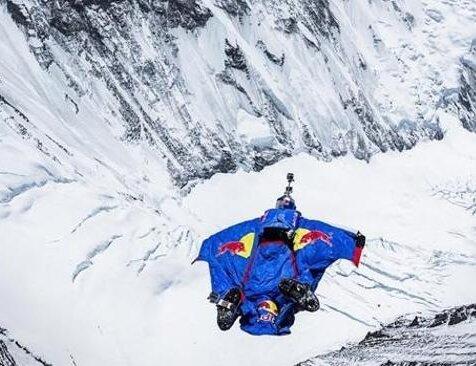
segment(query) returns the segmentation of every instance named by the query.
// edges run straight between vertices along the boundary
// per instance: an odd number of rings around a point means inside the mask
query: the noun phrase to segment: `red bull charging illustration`
[[[313,242],[321,240],[322,241],[330,246],[332,246],[332,236],[322,231],[311,231],[303,236],[301,240],[300,239],[300,244],[302,244],[306,245]]]
[[[284,195],[278,198],[275,208],[267,210],[261,217],[242,222],[227,228],[211,236],[203,242],[197,260],[209,263],[212,291],[208,299],[216,305],[218,327],[224,331],[230,329],[239,318],[242,331],[255,335],[282,335],[289,334],[297,312],[304,311],[315,312],[321,307],[315,291],[327,268],[338,259],[345,259],[359,265],[365,241],[365,236],[316,220],[307,219],[301,215],[292,196],[294,175],[290,172],[287,177],[288,182]]]
[[[218,255],[221,255],[226,253],[237,254],[245,251],[245,247],[243,242],[237,241],[232,241],[223,244],[219,247],[218,251]]]

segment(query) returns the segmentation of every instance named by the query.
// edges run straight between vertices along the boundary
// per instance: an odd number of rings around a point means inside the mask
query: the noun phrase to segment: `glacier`
[[[469,280],[476,275],[475,229],[476,161],[475,3],[471,1],[375,0],[370,1],[298,0],[139,0],[117,1],[81,0],[0,0],[0,365],[62,365],[243,364],[256,363],[286,365],[299,363],[357,341],[403,314],[418,313],[430,317],[448,307],[476,303],[476,291]],[[281,338],[253,338],[233,329],[227,334],[217,331],[214,307],[205,301],[209,290],[207,267],[191,264],[202,239],[225,226],[258,215],[272,205],[289,170],[297,175],[295,198],[304,214],[364,232],[369,240],[361,267],[356,270],[340,262],[327,273],[317,293],[324,307],[318,314],[299,314],[293,336]]]
[[[378,154],[368,163],[347,157],[328,164],[304,153],[282,161],[259,172],[239,172],[235,174],[219,174],[197,186],[182,201],[179,210],[172,199],[160,206],[174,224],[181,223],[181,230],[169,232],[170,223],[163,222],[162,214],[145,209],[141,203],[96,195],[77,183],[51,183],[24,191],[2,207],[1,233],[8,233],[3,239],[0,261],[2,327],[11,339],[17,340],[37,356],[53,365],[151,364],[231,364],[256,363],[288,365],[337,349],[350,342],[355,342],[399,316],[418,312],[428,317],[446,307],[474,303],[476,293],[471,281],[476,273],[474,205],[476,136],[461,127],[454,128],[455,119],[449,118],[445,140],[420,144],[405,153]],[[236,221],[259,215],[272,204],[282,190],[269,191],[270,182],[279,182],[292,170],[296,172],[295,198],[303,213],[365,232],[369,240],[360,267],[355,270],[351,264],[339,263],[326,274],[317,292],[323,308],[316,314],[299,314],[292,336],[259,338],[249,336],[236,328],[224,334],[216,328],[214,307],[205,300],[209,290],[208,268],[203,264],[190,265],[202,237]],[[14,355],[19,353],[14,344],[3,341]],[[78,273],[86,260],[90,265]],[[460,194],[468,189],[474,194]]]

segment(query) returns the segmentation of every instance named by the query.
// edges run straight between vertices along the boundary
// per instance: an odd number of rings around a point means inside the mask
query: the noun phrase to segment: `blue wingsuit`
[[[237,224],[215,234],[204,241],[197,259],[208,262],[210,271],[212,292],[223,298],[231,288],[241,289],[242,299],[240,307],[241,317],[240,322],[242,330],[255,335],[281,335],[290,333],[290,328],[294,322],[294,315],[297,311],[295,303],[281,294],[278,288],[280,281],[285,278],[292,278],[310,286],[314,292],[325,271],[333,262],[339,259],[351,260],[356,266],[359,264],[362,248],[356,246],[356,234],[330,225],[323,222],[304,218],[299,211],[292,209],[270,209],[261,217]],[[261,235],[266,228],[278,228],[295,232],[292,245],[279,241],[269,241],[261,240]]]

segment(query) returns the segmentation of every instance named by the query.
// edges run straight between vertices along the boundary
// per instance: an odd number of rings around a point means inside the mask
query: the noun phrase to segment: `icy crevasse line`
[[[92,251],[88,253],[86,259],[82,262],[77,265],[75,270],[72,276],[72,282],[74,282],[81,273],[89,268],[93,265],[93,260],[96,256],[101,254],[107,250],[115,241],[124,235],[113,235],[110,239],[105,241],[97,246]]]
[[[0,203],[7,204],[11,202],[15,198],[27,192],[32,189],[39,188],[43,187],[49,183],[62,184],[68,184],[76,182],[75,180],[64,178],[57,178],[53,179],[46,179],[39,181],[32,182],[13,187],[7,187],[7,191],[0,191]]]
[[[70,233],[73,234],[85,223],[89,220],[102,213],[109,213],[109,212],[114,210],[118,207],[120,206],[116,205],[114,206],[101,206],[97,208],[96,208],[84,218],[72,229]]]

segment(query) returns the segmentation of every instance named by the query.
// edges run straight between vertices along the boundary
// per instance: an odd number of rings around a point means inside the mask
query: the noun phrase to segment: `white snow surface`
[[[0,178],[3,185],[0,212],[0,231],[2,235],[0,263],[0,321],[10,335],[54,365],[100,365],[146,365],[169,364],[229,365],[258,364],[289,365],[359,339],[368,331],[402,314],[418,311],[429,313],[447,306],[476,302],[476,289],[471,283],[476,274],[476,218],[461,202],[448,199],[450,190],[459,198],[456,186],[474,187],[476,174],[476,136],[461,128],[453,118],[443,113],[440,117],[447,127],[445,140],[420,144],[409,152],[380,154],[368,163],[347,157],[326,164],[304,154],[287,159],[258,173],[221,174],[196,187],[183,201],[168,199],[160,208],[166,215],[144,208],[145,203],[107,194],[89,182],[53,180],[54,171],[34,164],[35,152],[21,157],[4,133],[1,138],[2,171]],[[303,215],[361,231],[367,235],[368,241],[360,267],[355,270],[350,263],[338,262],[327,272],[317,291],[323,307],[317,314],[299,313],[291,335],[283,337],[254,337],[240,331],[238,325],[228,332],[220,332],[215,323],[215,308],[205,300],[210,289],[207,266],[202,263],[190,265],[201,240],[214,232],[238,221],[257,216],[272,205],[281,191],[285,175],[289,171],[296,173],[295,198]],[[8,196],[9,187],[17,186],[22,182],[24,188]],[[4,160],[9,151],[12,159]]]
[[[222,70],[224,36],[241,46],[262,88],[292,107],[287,111],[297,119],[314,125],[318,137],[328,142],[343,131],[352,131],[350,113],[341,109],[338,93],[358,84],[370,93],[382,120],[405,130],[408,117],[421,116],[426,122],[440,121],[446,133],[442,141],[424,142],[403,153],[391,152],[374,156],[368,163],[347,156],[327,163],[303,153],[284,160],[258,173],[217,174],[183,198],[171,182],[165,156],[144,143],[130,144],[123,142],[124,126],[117,113],[118,104],[101,80],[89,78],[74,80],[89,93],[79,97],[71,88],[64,72],[55,63],[45,72],[31,53],[35,51],[1,6],[0,11],[0,93],[12,106],[0,103],[0,327],[7,328],[9,336],[54,365],[227,365],[259,364],[290,365],[362,338],[365,333],[402,314],[419,311],[427,314],[448,306],[476,302],[476,288],[472,282],[476,274],[476,135],[462,129],[452,112],[436,108],[442,90],[458,87],[459,59],[467,50],[474,34],[474,6],[466,1],[401,2],[418,20],[412,33],[407,30],[388,1],[373,1],[367,10],[356,2],[332,1],[333,10],[341,25],[343,54],[327,49],[328,43],[322,45],[332,70],[324,73],[324,60],[307,51],[304,39],[293,40],[274,32],[272,18],[255,17],[262,30],[239,24],[207,0],[215,16],[197,35],[177,28],[178,64],[194,102],[191,110],[212,128],[218,115],[225,121],[226,133],[239,135],[239,141],[259,148],[273,144],[268,124],[242,107],[246,104],[223,84],[219,94],[205,71]],[[217,330],[214,306],[205,301],[210,290],[207,266],[201,263],[190,266],[203,239],[226,226],[262,214],[282,192],[285,174],[290,171],[296,173],[295,198],[303,215],[361,231],[369,238],[359,269],[340,261],[328,271],[317,291],[323,307],[317,314],[299,314],[291,335],[284,337],[254,337],[240,331],[237,325],[226,334]],[[267,48],[277,55],[287,52],[283,73],[269,72],[273,68],[253,46],[260,37],[267,40]],[[74,69],[77,62],[59,47],[52,49],[63,68]],[[359,51],[369,67],[362,77],[344,66],[358,63]],[[179,140],[188,133],[171,118],[163,118]],[[15,349],[17,361],[37,365],[30,357]],[[297,124],[285,125],[291,134],[300,134]],[[236,71],[236,78],[246,86],[249,81]],[[313,40],[314,36],[303,28],[299,32]],[[186,55],[196,56],[194,63],[186,62]],[[152,113],[170,115],[150,107]]]

